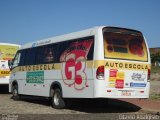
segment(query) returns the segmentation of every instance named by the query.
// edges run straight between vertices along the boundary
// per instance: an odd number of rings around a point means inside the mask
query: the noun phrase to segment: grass
[[[151,95],[150,94],[150,99],[153,99],[160,100],[160,92],[159,94],[155,93]]]
[[[160,75],[160,66],[156,66],[155,68],[155,66],[151,66],[151,74],[154,73],[159,73]]]
[[[153,66],[151,67],[151,75],[152,75],[152,79],[151,80],[157,80],[160,81],[160,67],[159,66],[156,66],[157,67]],[[154,92],[150,94],[150,99],[154,99],[154,100],[160,100],[160,91],[157,89],[158,90],[157,92]],[[159,88],[160,89],[160,87]],[[160,85],[159,85],[160,86]],[[159,91],[159,92],[158,91]]]
[[[160,66],[155,66],[157,67],[153,66],[151,68],[151,80],[156,80],[160,81]]]

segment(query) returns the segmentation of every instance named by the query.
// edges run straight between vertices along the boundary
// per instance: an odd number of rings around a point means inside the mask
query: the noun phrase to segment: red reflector
[[[144,91],[140,91],[140,93],[144,93]]]
[[[111,90],[107,90],[107,92],[111,92]]]
[[[148,80],[150,80],[150,69],[148,69]]]

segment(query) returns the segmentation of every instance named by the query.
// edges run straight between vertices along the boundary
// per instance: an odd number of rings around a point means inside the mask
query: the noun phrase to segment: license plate
[[[131,96],[131,92],[129,91],[121,91],[121,95],[124,96]]]

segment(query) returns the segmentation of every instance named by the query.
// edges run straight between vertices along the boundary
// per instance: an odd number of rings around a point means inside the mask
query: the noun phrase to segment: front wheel
[[[52,98],[51,103],[52,101],[52,107],[57,109],[61,109],[65,107],[65,103],[63,97],[62,99],[62,94],[60,90],[61,89],[54,89],[53,91]]]
[[[18,86],[16,85],[15,84],[12,88],[12,98],[15,100],[20,100],[20,96],[18,92]]]

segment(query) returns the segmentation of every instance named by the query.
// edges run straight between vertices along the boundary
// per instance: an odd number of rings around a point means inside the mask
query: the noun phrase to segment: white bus
[[[150,80],[150,56],[147,43],[140,31],[130,29],[115,27],[109,27],[101,26],[85,30],[64,35],[46,39],[35,42],[30,43],[23,45],[16,55],[12,63],[11,69],[12,69],[10,78],[9,91],[12,92],[14,99],[19,99],[20,95],[24,95],[39,96],[48,97],[52,98],[52,106],[55,108],[65,108],[65,98],[149,98]]]
[[[0,43],[0,85],[8,85],[9,83],[9,78],[10,72],[8,64],[8,60],[9,60],[13,59],[16,53],[19,48],[19,45],[15,44],[4,43]]]

